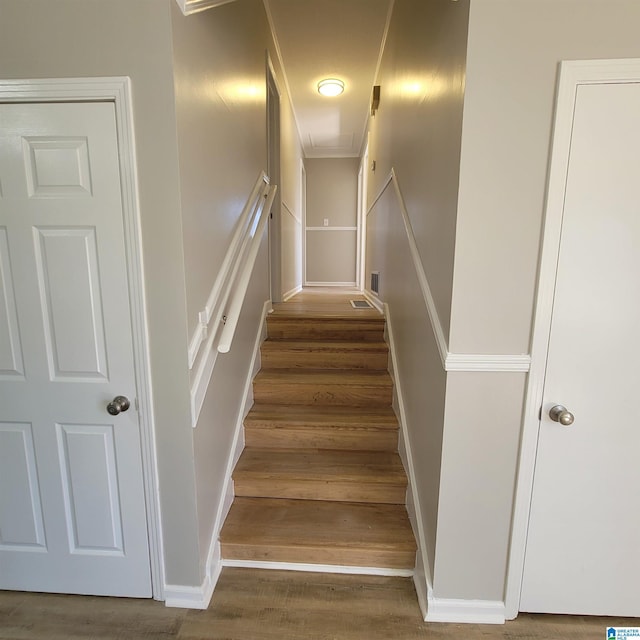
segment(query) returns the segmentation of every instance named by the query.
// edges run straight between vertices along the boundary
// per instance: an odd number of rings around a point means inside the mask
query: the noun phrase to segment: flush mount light
[[[318,92],[322,95],[330,97],[334,97],[340,95],[344,90],[344,81],[334,78],[328,78],[330,79],[325,79],[319,82],[317,86]]]

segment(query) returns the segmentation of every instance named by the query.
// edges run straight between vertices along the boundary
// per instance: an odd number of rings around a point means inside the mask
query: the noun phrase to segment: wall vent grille
[[[371,291],[377,294],[379,294],[379,272],[375,271],[371,273]]]

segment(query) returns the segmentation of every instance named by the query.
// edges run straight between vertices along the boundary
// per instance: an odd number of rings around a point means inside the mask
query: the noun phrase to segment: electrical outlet
[[[327,227],[329,226],[329,220],[328,218],[324,218],[324,226]]]

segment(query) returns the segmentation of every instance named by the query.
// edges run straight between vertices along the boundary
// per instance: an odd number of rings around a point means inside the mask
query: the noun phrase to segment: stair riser
[[[238,545],[226,543],[221,543],[222,557],[226,559],[314,564],[339,565],[349,567],[371,567],[395,569],[413,569],[415,564],[415,551],[405,551],[383,550],[360,548],[324,548],[261,546],[253,545]]]
[[[304,382],[300,382],[294,385],[288,384],[280,384],[272,382],[254,382],[254,401],[265,404],[349,406],[369,407],[374,406],[390,406],[392,399],[392,387],[343,385],[335,384],[308,384]]]
[[[234,488],[236,496],[315,500],[322,500],[344,502],[356,502],[390,504],[404,504],[406,495],[406,486],[340,482],[289,480],[264,480],[238,479],[234,478]]]
[[[302,428],[261,428],[245,427],[245,438],[246,446],[258,448],[282,448],[354,450],[377,451],[396,451],[398,443],[398,431],[386,430],[319,428],[308,427]]]
[[[333,369],[372,370],[385,371],[388,367],[388,353],[338,352],[308,351],[263,349],[261,353],[262,367],[266,369]]]
[[[267,333],[269,338],[280,339],[309,339],[322,341],[327,340],[339,340],[356,342],[360,341],[371,342],[379,342],[384,340],[384,324],[378,323],[365,323],[324,320],[322,322],[293,320],[276,318],[267,320]]]

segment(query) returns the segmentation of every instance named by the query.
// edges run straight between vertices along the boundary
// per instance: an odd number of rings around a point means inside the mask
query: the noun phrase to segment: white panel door
[[[150,574],[134,364],[114,104],[108,103],[1,104],[0,114],[0,589],[147,597],[151,596]],[[119,394],[131,399],[131,409],[112,417],[106,405]]]
[[[611,83],[578,85],[565,190],[561,240],[545,383],[520,607],[522,611],[627,616],[640,616],[640,402],[640,152],[640,84]],[[570,427],[550,420],[549,411],[555,404],[563,404],[576,418]]]

